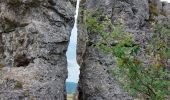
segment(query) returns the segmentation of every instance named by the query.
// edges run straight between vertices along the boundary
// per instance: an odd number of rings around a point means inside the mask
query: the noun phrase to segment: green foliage
[[[153,51],[152,55],[151,55],[153,59],[154,57],[155,62],[154,63],[158,62],[156,63],[159,65],[156,65],[160,67],[161,66],[165,67],[167,66],[167,62],[169,58],[170,60],[170,43],[168,39],[168,38],[170,35],[170,26],[166,24],[162,24],[158,23],[154,25],[154,33],[151,40],[149,44],[150,44],[150,50]]]
[[[126,91],[130,94],[135,97],[144,99],[149,100],[163,100],[168,96],[170,95],[170,81],[169,83],[170,76],[170,72],[165,68],[166,66],[166,60],[169,59],[169,53],[170,47],[168,41],[168,37],[170,32],[170,28],[168,26],[164,25],[155,24],[155,27],[153,36],[151,40],[146,47],[145,51],[147,56],[151,62],[146,66],[143,61],[139,58],[139,54],[142,48],[139,44],[135,44],[133,40],[132,35],[129,33],[125,32],[124,28],[122,24],[117,24],[114,26],[112,26],[111,21],[106,17],[105,16],[104,20],[100,20],[102,16],[94,16],[90,13],[87,18],[86,23],[87,28],[89,33],[93,34],[97,34],[101,37],[100,38],[99,40],[94,42],[93,46],[108,54],[112,54],[116,59],[117,63],[117,68],[113,71],[111,71],[117,78],[120,83],[123,87],[125,91]],[[156,7],[151,7],[152,9]],[[109,30],[106,29],[109,28]]]
[[[101,10],[91,10],[85,11],[86,19],[85,20],[85,24],[87,28],[87,31],[91,33],[104,34],[104,33],[103,29],[107,26],[108,26],[110,25],[106,22],[109,22],[105,19],[107,19],[105,15],[101,14],[102,11],[103,13],[103,9],[99,9]],[[91,13],[91,12],[95,12],[96,13]]]
[[[15,87],[13,88],[18,89],[22,89],[22,87],[23,87],[21,82],[17,81],[15,83]]]

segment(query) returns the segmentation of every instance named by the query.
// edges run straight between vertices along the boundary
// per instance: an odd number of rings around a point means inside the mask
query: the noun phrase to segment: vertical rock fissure
[[[79,69],[79,65],[77,63],[76,56],[77,56],[76,52],[77,44],[77,19],[78,15],[79,3],[80,0],[77,0],[76,10],[75,21],[74,26],[72,30],[70,38],[70,42],[67,50],[67,58],[68,66],[67,64],[68,68],[68,75],[67,82],[72,82],[77,83],[79,79],[79,73],[80,73]]]

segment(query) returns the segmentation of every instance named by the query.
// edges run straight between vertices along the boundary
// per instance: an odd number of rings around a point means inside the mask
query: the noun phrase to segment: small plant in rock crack
[[[16,81],[15,83],[15,87],[13,88],[18,89],[22,89],[23,87],[21,82],[20,81]]]
[[[87,14],[87,18],[86,23],[87,31],[91,34],[97,34],[95,35],[99,37],[99,39],[95,41],[90,41],[94,44],[92,46],[99,49],[103,52],[107,54],[111,54],[115,57],[117,62],[117,66],[115,70],[111,71],[110,72],[117,77],[117,79],[124,89],[126,91],[132,96],[135,97],[148,100],[163,100],[168,96],[170,95],[170,73],[166,68],[167,65],[166,60],[170,58],[168,58],[170,48],[169,44],[168,39],[170,28],[167,26],[156,24],[155,25],[154,29],[154,33],[151,40],[146,47],[146,57],[149,57],[150,62],[147,66],[145,65],[143,59],[142,61],[139,55],[142,49],[141,45],[134,42],[131,34],[126,32],[123,26],[124,26],[123,23],[113,26],[108,18],[100,14],[93,15],[91,14],[96,12],[97,11]]]

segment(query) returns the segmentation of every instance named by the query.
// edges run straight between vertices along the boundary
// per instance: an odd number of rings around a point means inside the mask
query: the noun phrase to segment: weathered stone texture
[[[65,82],[67,75],[67,67],[66,52],[69,40],[70,35],[74,22],[75,8],[76,0],[0,0],[0,62],[3,67],[1,71],[0,80],[0,100],[27,100],[25,99],[34,100],[66,100]]]
[[[86,11],[90,11],[90,9],[98,9],[103,8],[104,10],[102,13],[110,19],[111,19],[113,26],[116,21],[120,19],[124,22],[126,30],[127,31],[133,34],[134,40],[137,43],[141,44],[142,46],[146,45],[148,38],[149,40],[152,34],[150,22],[151,22],[151,13],[150,8],[149,8],[152,3],[156,4],[158,13],[160,13],[162,9],[167,9],[168,7],[163,7],[161,2],[158,0],[81,0],[80,7],[79,19],[78,24],[78,49],[77,53],[78,55],[77,59],[81,69],[79,85],[79,96],[80,100],[132,100],[132,98],[128,96],[128,94],[124,92],[123,92],[122,88],[119,86],[114,76],[108,73],[110,69],[114,69],[115,65],[114,58],[106,56],[103,54],[98,50],[92,47],[88,43],[89,39],[91,41],[95,41],[95,40],[98,36],[97,34],[89,33],[88,34],[87,29],[85,25],[86,14],[85,13]],[[159,20],[163,20],[167,21],[167,16],[159,15],[155,18]],[[141,52],[140,58],[144,58],[144,52]]]

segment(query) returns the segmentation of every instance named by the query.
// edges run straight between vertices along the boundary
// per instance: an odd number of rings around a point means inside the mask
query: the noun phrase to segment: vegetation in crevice
[[[20,81],[16,81],[15,84],[14,88],[17,89],[22,89],[23,87],[21,82]]]
[[[89,40],[89,41],[92,45],[91,46],[99,49],[103,52],[107,54],[111,54],[116,58],[117,66],[115,70],[111,70],[110,72],[117,77],[117,79],[127,93],[128,92],[131,96],[135,97],[148,100],[163,100],[168,96],[170,95],[170,81],[169,83],[170,76],[170,72],[166,69],[167,65],[167,60],[169,59],[170,55],[169,56],[170,45],[168,39],[170,35],[170,26],[161,24],[159,23],[153,23],[154,27],[153,31],[153,35],[151,39],[146,46],[146,48],[144,48],[139,44],[136,44],[131,33],[126,32],[122,21],[120,17],[118,23],[113,26],[110,19],[107,18],[107,16],[101,14],[100,15],[98,11],[90,11],[85,15],[87,16],[85,24],[87,28],[88,33],[91,34],[95,34],[100,37],[98,40],[94,41]],[[145,51],[147,59],[143,59],[139,57],[139,55],[143,49]],[[150,9],[151,9],[154,15],[158,15],[158,11],[156,9],[155,11],[156,5],[152,5]],[[145,60],[148,60],[149,62],[146,66],[145,64]]]

